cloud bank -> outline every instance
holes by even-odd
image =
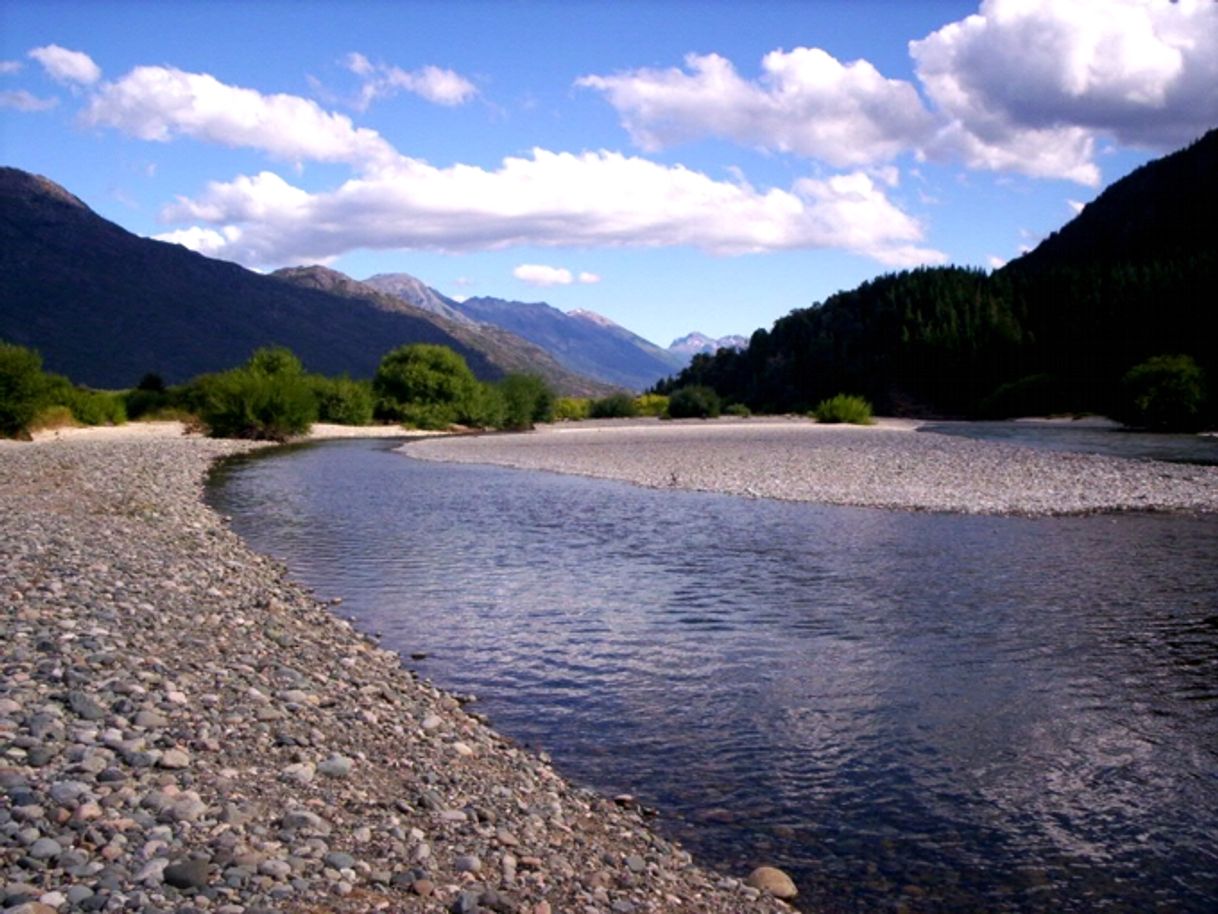
[[[758,79],[744,80],[730,62],[714,54],[687,56],[685,69],[642,69],[580,78],[577,85],[599,91],[616,110],[635,144],[648,151],[709,137],[820,160],[840,167],[882,162],[904,153],[963,163],[969,168],[1015,172],[1038,178],[1061,178],[1092,186],[1100,181],[1095,159],[1097,136],[1162,151],[1184,144],[1218,123],[1218,4],[1208,0],[1070,0],[985,0],[977,13],[909,44],[920,86],[883,77],[867,60],[842,63],[818,47],[773,51],[763,58]]]

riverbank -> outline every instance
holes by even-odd
[[[649,420],[559,424],[541,427],[531,434],[440,438],[408,444],[403,453],[422,459],[489,464],[613,479],[655,488],[675,488],[833,505],[976,514],[1059,515],[1139,510],[1218,512],[1218,468],[1037,450],[1003,443],[914,433],[919,423],[886,419],[871,427],[823,425],[804,419],[764,419],[664,422]]]
[[[128,426],[0,447],[0,591],[3,595],[3,679],[0,683],[0,856],[4,869],[1,903],[6,911],[212,911],[230,914],[277,911],[649,912],[780,912],[786,906],[729,877],[695,867],[686,852],[655,834],[637,809],[567,784],[543,759],[514,746],[447,695],[403,669],[399,657],[356,632],[326,603],[288,581],[283,566],[250,550],[201,500],[202,484],[214,459],[252,451],[258,445],[181,436],[168,427]]]

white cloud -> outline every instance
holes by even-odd
[[[23,65],[20,61],[14,60],[0,60],[0,75],[8,75],[15,74],[21,71]]]
[[[573,281],[573,275],[568,269],[536,264],[521,264],[511,272],[514,277],[530,285],[545,287],[560,285],[570,285]]]
[[[453,107],[471,101],[478,93],[476,86],[455,71],[430,65],[411,71],[404,70],[399,67],[373,63],[361,53],[353,52],[347,56],[345,63],[350,71],[364,80],[356,107],[363,112],[375,99],[390,97],[401,91],[412,93],[438,105]]]
[[[590,285],[600,283],[602,279],[600,275],[582,270],[578,275],[577,280],[580,284]]]
[[[869,176],[861,173],[798,181],[790,190],[754,188],[715,180],[699,172],[611,152],[558,153],[536,148],[530,157],[507,157],[496,171],[460,164],[442,169],[409,157],[324,193],[307,193],[270,172],[211,185],[198,200],[181,199],[162,215],[170,221],[196,220],[215,226],[239,226],[241,234],[221,255],[246,263],[271,266],[337,255],[354,249],[423,249],[453,252],[525,246],[560,247],[691,246],[722,255],[790,249],[839,248],[867,255],[892,266],[943,262],[942,253],[917,246],[923,237],[920,224],[893,204]]]
[[[227,146],[259,149],[279,159],[345,162],[364,168],[397,158],[393,148],[374,130],[355,127],[349,117],[325,111],[311,100],[287,94],[264,95],[254,90],[224,84],[207,74],[189,73],[170,67],[137,67],[119,80],[101,86],[82,115],[86,124],[112,127],[147,141],[168,141],[179,135]]]
[[[745,144],[818,158],[836,166],[850,166],[885,160],[922,141],[934,124],[911,83],[885,78],[865,60],[843,64],[819,48],[798,47],[788,52],[776,49],[762,59],[763,74],[758,81],[743,80],[730,61],[716,54],[686,56],[686,69],[641,69],[609,76],[589,75],[577,80],[577,85],[601,91],[621,114],[624,125],[636,143],[648,151],[713,135]]]
[[[948,122],[930,149],[934,154],[960,156],[969,167],[1014,171],[1038,177],[1067,178],[1090,186],[1099,183],[1099,173],[1094,163],[1096,134],[1108,134],[1122,143],[1166,150],[1190,141],[1218,122],[1218,4],[1204,0],[1070,0],[984,0],[979,12],[909,45],[926,92]]]
[[[54,97],[44,98],[37,97],[25,90],[12,90],[8,91],[0,91],[0,108],[11,108],[19,111],[30,112],[47,110],[54,107],[59,103],[59,99]]]
[[[987,259],[989,265],[992,270],[998,270],[1005,266],[1008,261],[996,255],[989,255]]]
[[[73,51],[53,44],[29,50],[28,56],[38,61],[52,78],[61,83],[74,83],[88,85],[97,82],[101,76],[101,70],[88,54],[77,51]]]
[[[1066,202],[1073,215],[1077,215],[1081,213],[1086,205],[1085,203],[1077,200],[1069,199]]]
[[[181,245],[202,254],[209,256],[221,256],[225,249],[240,238],[240,230],[231,226],[221,231],[199,227],[175,230],[153,236],[155,240]]]

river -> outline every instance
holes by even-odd
[[[1218,898],[1218,527],[1214,518],[1136,514],[1038,519],[925,514],[752,500],[524,471],[417,461],[393,451],[396,443],[356,440],[289,448],[229,464],[213,477],[209,500],[256,549],[285,560],[296,580],[344,600],[341,610],[439,686],[477,696],[499,731],[550,755],[564,775],[609,793],[629,792],[661,812],[656,824],[707,863],[741,875],[762,861],[782,866],[798,881],[801,908],[827,912],[880,911],[1213,912]]]

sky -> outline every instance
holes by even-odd
[[[664,346],[684,333],[745,334],[885,272],[949,263],[994,270],[1064,224],[1114,180],[1218,126],[1218,3],[1213,0],[988,0],[973,3],[893,0],[534,2],[530,0],[419,2],[0,0],[0,163],[45,175],[124,228],[263,271],[318,262],[360,279],[384,272],[408,272],[452,298],[486,295],[595,311]]]

